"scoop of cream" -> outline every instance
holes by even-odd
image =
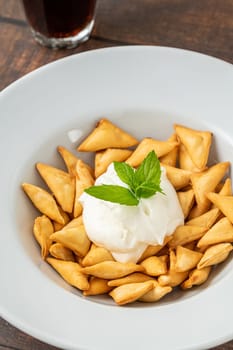
[[[92,242],[100,246],[104,247],[110,251],[115,259],[120,262],[137,262],[140,257],[148,245],[163,244],[165,236],[172,234],[178,225],[183,225],[184,221],[183,213],[174,188],[167,178],[165,173],[165,169],[162,168],[161,181],[161,187],[164,193],[157,193],[151,197],[146,199],[142,198],[137,206],[132,206],[122,205],[98,199],[84,192],[80,198],[83,208],[83,220],[87,234]],[[121,181],[115,171],[113,164],[111,164],[105,173],[96,180],[95,185],[107,184],[116,185],[127,187],[127,185]]]

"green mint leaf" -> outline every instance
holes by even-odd
[[[115,185],[100,185],[98,186],[94,186],[90,187],[87,189],[85,189],[85,192],[92,196],[102,200],[109,201],[115,203],[117,203],[123,205],[136,206],[139,202],[139,201],[132,192],[128,189],[124,187]]]
[[[136,171],[135,172],[135,187],[137,187],[142,184],[145,183],[152,183],[156,185],[160,185],[161,172],[160,163],[157,156],[154,151],[151,151],[143,161]]]
[[[147,182],[140,185],[136,188],[135,193],[137,198],[148,198],[154,195],[154,194],[158,192],[163,193],[161,188],[160,186],[153,183],[152,183]]]
[[[115,160],[114,164],[114,168],[118,176],[121,180],[122,181],[126,184],[131,188],[133,187],[134,171],[134,170],[131,166],[126,163],[120,162],[116,162]]]
[[[157,192],[163,193],[164,194],[160,186],[161,174],[160,162],[154,151],[151,151],[143,161],[139,167],[136,171],[130,166],[126,163],[122,162],[114,162],[114,168],[116,173],[121,180],[123,182],[129,186],[129,189],[122,186],[112,185],[108,185],[92,186],[84,191],[88,194],[99,199],[107,201],[124,205],[134,206],[138,205],[140,198],[148,198],[152,196]]]

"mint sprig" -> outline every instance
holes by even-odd
[[[114,162],[114,168],[117,174],[121,181],[128,185],[128,189],[122,186],[110,185],[104,185],[93,186],[85,190],[85,192],[92,196],[103,200],[121,204],[124,205],[134,206],[138,205],[140,198],[148,198],[152,196],[158,192],[163,193],[163,192],[160,186],[161,176],[161,172],[160,163],[157,156],[154,151],[151,151],[136,170],[126,163],[122,162]]]

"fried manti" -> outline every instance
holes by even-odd
[[[89,281],[89,289],[82,292],[84,296],[99,295],[109,293],[112,289],[112,287],[108,285],[108,280],[100,278],[95,277],[91,277]]]
[[[43,215],[41,216],[36,218],[34,222],[33,228],[33,232],[35,237],[41,248],[41,255],[44,260],[47,256],[49,252],[50,247],[52,243],[52,241],[50,237],[54,230],[51,220],[47,217],[47,216]]]
[[[61,214],[55,200],[51,194],[41,188],[31,184],[27,183],[23,183],[22,186],[23,189],[30,199],[36,208],[43,214],[44,214],[50,218],[50,219],[55,221],[61,224],[64,224],[64,219]]]
[[[207,197],[212,203],[216,205],[216,207],[220,209],[220,210],[230,221],[233,225],[233,209],[232,211],[233,205],[233,196],[224,196],[219,194],[213,193],[209,193],[208,192]]]
[[[97,247],[93,242],[90,249],[88,252],[82,260],[82,266],[85,266],[83,267],[94,265],[101,262],[106,261],[112,261],[114,260],[111,253],[107,249],[103,247]]]
[[[167,294],[171,292],[172,291],[172,287],[170,286],[161,286],[157,281],[153,281],[154,286],[152,290],[148,292],[141,297],[140,296],[139,301],[146,302],[154,302],[159,300]]]
[[[133,151],[131,150],[126,149],[108,148],[108,149],[101,151],[96,152],[95,159],[95,178],[99,177],[99,176],[105,172],[110,164],[115,161],[122,162],[129,158]]]
[[[158,276],[167,272],[167,262],[168,258],[165,254],[165,256],[159,256],[161,257],[153,256],[149,257],[142,261],[141,264],[145,270],[145,273],[151,276]]]
[[[183,245],[196,240],[200,239],[204,234],[207,230],[207,228],[203,227],[187,225],[181,225],[183,226],[178,226],[173,235],[173,238],[168,243],[168,244],[170,248],[174,248],[178,246],[179,245]]]
[[[56,242],[60,243],[66,247],[70,249],[76,254],[81,257],[84,257],[87,253],[89,249],[91,243],[86,233],[86,232],[85,228],[83,224],[80,224],[80,220],[81,219],[77,218],[71,221],[61,230],[56,232],[51,235],[51,239]]]
[[[92,171],[91,171],[89,166],[81,160],[76,161],[75,172],[75,186],[76,190],[74,202],[73,215],[75,218],[81,215],[82,211],[82,206],[80,202],[79,203],[79,199],[84,190],[94,184],[94,179],[92,175]]]
[[[207,248],[202,258],[198,264],[197,267],[199,269],[209,266],[217,264],[222,262],[227,259],[227,258],[233,247],[231,243],[220,243]]]
[[[174,250],[173,249],[169,249],[169,271],[172,272],[170,271],[175,271],[176,261],[176,255]]]
[[[135,167],[139,166],[146,156],[150,151],[154,150],[158,158],[159,158],[167,154],[176,147],[178,146],[178,142],[174,141],[173,142],[165,141],[160,141],[155,139],[149,138],[144,138],[140,143],[132,154],[127,160],[126,163],[128,163],[130,166]]]
[[[195,269],[190,272],[189,275],[188,279],[184,281],[181,285],[181,288],[185,290],[185,289],[189,289],[195,286],[203,284],[208,278],[211,271],[211,266],[210,266],[199,269]]]
[[[184,145],[181,142],[179,149],[179,167],[184,170],[187,170],[193,172],[199,172],[205,170],[205,167],[201,169],[200,169],[195,165],[190,156]]]
[[[134,272],[144,272],[144,268],[140,265],[135,264],[130,262],[126,263],[122,263],[114,261],[105,261],[91,266],[83,267],[82,270],[83,273],[97,277],[107,279],[113,279],[120,278],[124,276],[128,275]]]
[[[208,131],[201,131],[186,127],[185,126],[176,124],[174,127],[177,135],[181,142],[185,147],[191,158],[193,162],[197,167],[197,168],[202,169],[206,166],[208,160],[210,147],[211,146],[212,138],[212,133]]]
[[[151,279],[153,278],[145,274],[138,272],[136,272],[121,278],[115,279],[108,281],[108,286],[115,287],[117,287],[126,284],[131,283],[135,283],[144,282],[149,280],[153,280]]]
[[[59,259],[67,261],[72,261],[74,262],[75,260],[73,252],[69,249],[65,247],[60,243],[55,243],[51,245],[49,249],[49,254],[50,252],[51,256],[57,259]]]
[[[58,146],[57,149],[63,160],[66,166],[67,170],[71,176],[75,176],[75,169],[76,163],[78,159],[75,155],[74,155],[68,150],[64,147],[62,146]]]
[[[48,257],[46,260],[62,277],[67,283],[81,290],[88,290],[89,288],[89,284],[87,276],[83,274],[80,272],[81,268],[79,264],[76,262],[66,261]]]
[[[126,304],[131,303],[137,300],[141,297],[148,292],[153,289],[154,286],[153,281],[145,281],[147,282],[136,283],[132,283],[124,285],[122,285],[113,289],[109,294],[114,300],[118,305],[122,305]]]
[[[169,166],[165,164],[161,164],[161,166],[165,168],[167,177],[177,191],[189,185],[190,181],[190,177],[192,173],[189,171],[181,169],[174,167]]]
[[[227,178],[224,183],[220,191],[219,192],[220,195],[227,196],[232,196],[232,190],[231,179],[229,178]]]
[[[188,271],[192,269],[197,266],[198,263],[201,259],[203,255],[199,252],[191,250],[181,246],[177,246],[176,250],[176,254],[175,271],[178,272],[183,272]]]
[[[146,259],[147,258],[151,256],[155,255],[159,252],[160,252],[163,247],[172,239],[172,238],[171,234],[170,236],[166,236],[162,245],[149,245],[146,249],[141,256],[138,261],[139,263]]]
[[[175,167],[176,165],[178,153],[179,145],[178,145],[174,147],[170,152],[163,156],[159,159],[161,163],[163,163],[167,165]],[[176,134],[172,134],[168,139],[167,141],[170,142],[177,142],[177,139]]]
[[[167,274],[161,275],[158,278],[158,283],[162,286],[167,286],[174,287],[179,285],[188,277],[189,271],[182,272],[178,272],[169,270]]]
[[[187,191],[181,191],[177,192],[177,195],[185,218],[187,217],[190,211],[193,206],[195,200],[194,191],[191,189]]]
[[[109,148],[127,148],[138,144],[138,140],[106,119],[101,119],[98,123],[96,127],[88,136],[78,147],[78,151],[93,152]]]
[[[223,177],[228,169],[230,164],[229,162],[223,162],[212,166],[205,171],[200,173],[193,173],[190,178],[193,188],[195,194],[195,198],[198,206],[203,212],[203,213],[207,211],[210,207],[211,202],[210,201],[207,197],[207,193],[212,192],[214,191],[216,187]]]
[[[72,213],[75,193],[75,183],[74,178],[67,173],[61,170],[46,164],[40,163],[36,163],[36,167],[44,181],[45,181],[49,188],[51,190],[60,206],[65,212]]]
[[[204,227],[208,229],[210,229],[213,225],[218,219],[220,214],[220,212],[218,208],[214,208],[201,215],[190,220],[186,221],[186,225],[190,225],[195,226]]]
[[[232,243],[233,241],[233,226],[231,222],[229,221],[227,217],[225,217],[221,219],[213,226],[208,230],[202,238],[198,241],[197,245],[198,249],[209,245],[213,245],[219,243]]]
[[[209,209],[209,204],[208,207],[203,207],[196,205],[194,205],[192,209],[191,209],[189,214],[187,218],[188,221],[198,217],[208,212],[210,208]]]
[[[59,207],[59,209],[60,213],[64,220],[64,222],[65,223],[61,224],[55,221],[53,221],[54,230],[55,232],[61,230],[65,225],[69,223],[70,219],[69,215],[65,212]]]

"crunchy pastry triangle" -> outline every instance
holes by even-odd
[[[75,169],[76,163],[78,159],[75,155],[74,155],[68,150],[64,147],[62,146],[58,146],[57,149],[61,156],[64,161],[65,164],[70,175],[74,176],[75,174]]]
[[[80,224],[80,220],[81,219],[77,218],[71,221],[61,230],[56,232],[51,235],[51,239],[56,242],[60,243],[66,247],[70,249],[76,254],[81,257],[85,256],[87,253],[89,249],[90,245],[90,240],[89,240],[87,235],[83,224]]]
[[[230,243],[220,243],[207,248],[202,258],[198,264],[197,268],[200,269],[209,266],[217,264],[222,262],[226,259],[233,248],[232,244]]]
[[[114,279],[122,277],[134,272],[138,271],[139,272],[144,272],[144,268],[142,266],[132,263],[122,263],[114,261],[105,261],[91,266],[85,267],[82,268],[82,272],[86,274],[92,275],[100,278],[109,279]]]
[[[91,277],[89,281],[89,289],[82,292],[84,296],[97,295],[108,293],[110,290],[111,292],[112,287],[108,285],[108,280],[95,277]]]
[[[114,161],[122,162],[129,158],[133,151],[125,149],[109,148],[108,149],[101,151],[96,152],[95,159],[95,175],[96,179],[98,177],[105,172],[110,164]]]
[[[127,160],[128,161],[125,162],[134,167],[138,167],[150,151],[154,150],[158,158],[167,154],[177,146],[178,146],[178,142],[174,141],[173,142],[165,141],[160,141],[155,139],[149,138],[144,138],[140,143],[132,154]]]
[[[173,235],[173,237],[171,241],[169,241],[168,245],[172,248],[174,248],[178,246],[179,245],[183,245],[198,239],[202,237],[207,230],[207,228],[203,227],[187,225],[181,225],[183,226],[178,226]]]
[[[208,192],[207,197],[211,202],[215,204],[217,208],[219,208],[224,215],[229,219],[232,224],[233,224],[233,209],[232,211],[233,205],[233,196],[224,196],[219,194],[213,193],[209,193]]]
[[[193,173],[191,176],[191,180],[193,187],[197,204],[200,208],[203,208],[204,212],[208,210],[210,206],[210,202],[206,195],[208,193],[214,191],[217,185],[221,180],[225,174],[229,167],[230,163],[228,162],[221,162],[223,163],[218,163],[207,170],[203,172],[199,173]]]
[[[179,149],[179,167],[182,169],[187,170],[193,172],[197,172],[204,171],[205,169],[205,167],[201,168],[201,169],[196,166],[193,161],[185,147],[181,142]]]
[[[83,160],[81,160],[68,150],[64,147],[62,146],[58,146],[57,149],[64,161],[66,165],[67,169],[70,174],[70,175],[75,176],[76,174],[76,164],[78,160],[81,161]],[[90,166],[86,163],[83,162],[93,177],[94,173],[94,172],[91,166]]]
[[[194,286],[195,285],[200,285],[204,283],[208,278],[209,275],[211,271],[211,266],[207,267],[205,267],[201,269],[196,269],[192,270],[189,274],[189,278],[182,283],[181,286],[182,289],[188,289]]]
[[[108,283],[108,285],[112,287],[117,287],[126,284],[131,283],[135,283],[144,282],[149,280],[153,280],[151,279],[153,278],[145,274],[138,272],[136,272],[121,278],[110,280]]]
[[[182,283],[187,277],[189,273],[189,271],[181,272],[177,272],[169,270],[167,274],[161,275],[158,278],[158,283],[162,286],[169,286],[174,287]]]
[[[75,262],[59,260],[54,258],[47,258],[47,262],[61,275],[66,282],[75,287],[81,290],[88,290],[89,288],[88,278],[80,272],[81,268],[79,264]]]
[[[58,207],[56,202],[51,194],[39,187],[26,183],[22,183],[22,187],[25,192],[31,200],[34,205],[41,213],[46,215],[47,216],[51,219],[61,224],[64,224],[64,219],[61,214]]]
[[[187,217],[190,211],[193,206],[195,200],[194,191],[191,189],[187,191],[181,191],[177,192],[177,195],[185,218]]]
[[[88,266],[94,265],[96,264],[105,261],[112,261],[114,260],[111,253],[106,249],[103,247],[97,247],[93,242],[89,251],[83,259],[82,262],[83,267]]]
[[[54,231],[53,226],[50,220],[47,216],[43,215],[44,216],[37,217],[34,222],[33,228],[33,232],[36,239],[39,244],[40,244],[41,248],[41,255],[43,259],[45,259],[49,252],[50,247],[52,243],[52,241],[50,237],[51,235]]]
[[[197,245],[198,249],[209,245],[213,245],[219,243],[227,243],[225,242],[232,243],[233,241],[233,227],[232,223],[228,220],[229,219],[225,217],[220,220],[206,232],[204,236],[198,241]]]
[[[165,168],[167,177],[177,191],[185,187],[189,184],[190,180],[190,177],[192,173],[189,171],[181,169],[174,167],[169,166],[165,164],[161,164],[161,166]]]
[[[176,145],[171,151],[165,155],[161,157],[160,158],[160,162],[167,165],[175,167],[176,166],[177,158],[179,147],[179,145]],[[176,134],[172,134],[168,139],[167,141],[170,142],[177,142],[177,138]]]
[[[71,213],[73,209],[74,198],[75,192],[75,185],[74,178],[67,173],[61,170],[46,164],[40,163],[36,164],[37,169],[44,180],[54,195],[57,201],[65,212]]]
[[[138,140],[106,119],[101,119],[98,123],[96,127],[86,139],[82,142],[78,148],[78,151],[97,151],[109,148],[125,148],[133,146],[138,144]]]
[[[171,271],[175,272],[176,260],[176,255],[174,250],[170,248],[169,251],[169,269],[170,273]]]
[[[63,217],[64,221],[64,223],[62,224],[55,221],[53,221],[54,230],[55,232],[61,230],[70,220],[70,219],[69,215],[65,212],[59,207],[58,208],[59,210],[62,217]]]
[[[208,229],[210,229],[212,226],[217,220],[219,218],[220,212],[218,208],[213,208],[205,213],[186,222],[186,225],[190,225],[195,226],[204,227]]]
[[[206,165],[208,160],[209,152],[212,140],[212,135],[210,132],[206,131],[202,131],[196,130],[180,125],[176,124],[175,126],[175,130],[182,144],[184,144],[184,145],[188,152],[193,162],[199,169],[203,169]]]
[[[202,257],[202,254],[198,252],[191,250],[181,246],[177,246],[176,251],[176,256],[175,271],[180,272],[182,272],[190,270],[194,268],[198,263]]]
[[[122,305],[134,302],[135,301],[151,290],[154,286],[153,281],[145,281],[147,282],[136,283],[132,283],[120,286],[113,289],[109,294],[114,300],[118,305]]]
[[[165,254],[165,256],[159,256],[161,257],[153,256],[149,257],[142,261],[141,264],[145,270],[145,273],[151,276],[158,276],[167,272],[167,262],[168,258]]]
[[[75,186],[76,190],[74,202],[73,216],[76,217],[80,216],[82,212],[82,206],[80,202],[79,203],[79,199],[81,195],[86,188],[88,188],[94,184],[94,180],[89,166],[81,160],[76,161],[75,174]]]
[[[219,192],[220,195],[228,196],[232,196],[233,193],[232,192],[231,179],[229,178],[227,178],[224,183],[223,186]]]
[[[157,281],[153,281],[154,286],[152,290],[148,292],[141,297],[140,296],[139,301],[146,302],[154,302],[159,300],[164,296],[172,291],[172,287],[168,286],[161,286]]]
[[[204,206],[202,207],[198,205],[194,205],[192,209],[190,211],[188,215],[187,219],[190,220],[197,218],[208,212],[209,208],[210,207],[204,207]]]
[[[55,243],[51,245],[49,249],[49,253],[55,258],[67,261],[75,261],[75,259],[72,251],[64,246],[60,243]]]

